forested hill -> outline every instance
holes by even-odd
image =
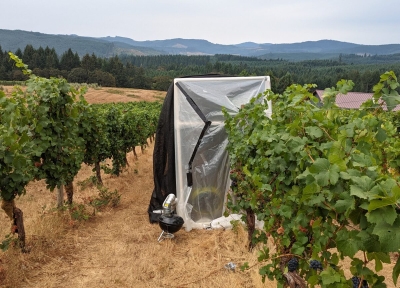
[[[270,44],[259,44],[248,42],[236,45],[226,45],[233,49],[256,50],[260,47],[270,47],[270,52],[261,57],[251,57],[231,54],[195,55],[187,56],[187,53],[175,54],[157,51],[167,45],[173,45],[177,49],[188,49],[184,46],[212,52],[213,44],[205,40],[178,39],[138,42],[128,38],[116,37],[105,40],[87,37],[51,35],[21,31],[14,31],[18,37],[14,39],[2,36],[11,35],[13,31],[0,30],[0,85],[14,85],[16,81],[24,81],[28,78],[12,64],[8,52],[10,50],[32,69],[34,74],[43,77],[62,77],[73,83],[81,83],[96,84],[107,87],[119,87],[160,90],[167,90],[174,78],[190,75],[211,74],[219,74],[235,76],[256,76],[267,75],[271,76],[271,87],[274,92],[281,93],[292,83],[314,83],[321,89],[334,86],[341,79],[351,79],[355,82],[354,91],[361,92],[372,92],[373,85],[379,82],[380,75],[388,71],[394,71],[396,75],[400,75],[400,53],[395,53],[400,45],[395,44],[383,46],[387,51],[386,55],[359,52],[357,44],[326,40],[314,42],[306,42],[295,44],[280,44],[281,50],[277,49],[278,45]],[[122,49],[135,50],[143,54],[122,53]],[[140,45],[150,45],[150,43],[157,45],[156,49]],[[289,61],[278,55],[284,55],[294,58]],[[57,52],[64,47],[68,47],[66,52]],[[148,51],[160,54],[147,56]],[[10,49],[11,42],[19,48]],[[323,60],[317,58],[316,55],[328,57]],[[368,48],[378,49],[378,46],[364,46]],[[32,43],[20,48],[21,43]],[[354,53],[340,53],[336,51],[349,51]],[[219,50],[225,45],[219,45]],[[117,55],[118,48],[121,53]]]
[[[164,40],[144,41],[136,41],[132,39],[124,37],[106,37],[98,38],[73,35],[57,35],[47,34],[17,30],[8,30],[0,29],[0,46],[5,51],[16,51],[18,48],[22,50],[29,44],[35,48],[44,47],[54,48],[60,56],[70,48],[81,57],[87,54],[94,54],[98,57],[110,57],[123,54],[130,55],[143,56],[169,54],[188,55],[204,55],[227,54],[258,57],[265,59],[280,59],[296,61],[322,59],[337,59],[340,54],[373,55],[388,55],[400,53],[400,44],[376,45],[364,45],[330,40],[310,41],[298,43],[284,44],[259,43],[249,42],[231,45],[225,45],[213,43],[206,40],[198,39],[184,39],[180,38]]]
[[[171,54],[194,55],[204,55],[227,54],[246,56],[254,56],[266,59],[275,59],[280,58],[289,60],[290,54],[296,54],[295,60],[322,59],[327,59],[336,58],[339,54],[374,55],[387,55],[400,53],[400,44],[376,45],[363,45],[332,40],[306,41],[307,42],[284,44],[274,44],[268,43],[260,44],[252,42],[248,42],[232,45],[227,45],[215,44],[205,40],[193,39],[183,39],[179,38],[166,40],[142,41],[136,41],[128,38],[118,37],[106,37],[100,38],[108,41],[117,42],[121,42],[138,47],[146,47],[156,49]],[[274,58],[268,56],[273,54]]]
[[[62,54],[70,49],[82,56],[86,54],[94,54],[99,57],[111,57],[118,54],[139,55],[157,55],[164,54],[164,52],[145,47],[137,47],[121,42],[108,41],[91,37],[85,37],[74,35],[58,35],[46,34],[35,32],[31,32],[19,30],[8,30],[0,29],[0,45],[3,50],[8,51],[16,51],[19,47],[22,51],[27,45],[31,45],[35,48],[46,47],[54,48],[57,53],[61,55]]]
[[[164,52],[170,54],[193,55],[205,55],[224,54],[228,54],[248,56],[252,53],[252,51],[242,47],[235,45],[229,45],[215,44],[210,42],[206,40],[196,39],[186,39],[178,38],[165,40],[143,41],[136,41],[128,38],[118,37],[106,37],[100,38],[108,41],[117,42],[123,42],[131,45],[156,49]]]
[[[36,75],[44,77],[65,77],[69,82],[95,84],[108,87],[119,87],[160,90],[167,90],[173,79],[189,75],[210,74],[219,74],[235,76],[256,76],[267,75],[271,76],[271,86],[274,92],[282,93],[287,86],[294,83],[316,83],[321,90],[333,86],[341,79],[352,79],[355,83],[354,91],[363,92],[372,92],[373,85],[377,83],[381,74],[387,71],[393,71],[400,76],[400,54],[363,56],[352,54],[344,54],[329,60],[312,60],[292,62],[280,59],[268,60],[258,58],[235,55],[178,55],[137,56],[124,54],[106,58],[97,57],[94,53],[88,53],[81,57],[77,53],[69,49],[61,55],[58,55],[54,48],[35,48],[31,45],[27,45],[24,49],[13,51]],[[14,81],[26,81],[26,76],[13,65],[7,52],[0,48],[0,90],[2,85],[15,85]]]

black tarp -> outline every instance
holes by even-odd
[[[153,156],[153,168],[154,188],[152,193],[148,210],[150,223],[158,222],[158,218],[160,214],[153,213],[154,210],[160,210],[165,199],[171,193],[176,195],[175,153],[174,134],[174,83],[172,82],[168,90],[162,107],[156,132]],[[229,76],[217,74],[208,74],[206,75],[197,75],[182,77],[179,78],[200,78],[223,77],[229,77]]]

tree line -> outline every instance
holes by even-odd
[[[288,85],[295,83],[315,83],[319,90],[334,86],[340,79],[351,79],[355,82],[354,91],[363,92],[372,92],[373,85],[379,81],[379,76],[383,73],[390,70],[400,75],[400,64],[397,55],[392,55],[369,57],[368,62],[362,62],[357,55],[340,55],[339,59],[321,60],[310,60],[293,62],[281,59],[263,59],[233,55],[196,55],[192,56],[180,55],[137,56],[131,55],[121,55],[108,58],[100,58],[93,53],[80,56],[69,49],[60,56],[56,53],[55,49],[50,47],[36,49],[31,45],[27,45],[23,50],[19,49],[14,53],[26,63],[36,75],[43,77],[62,77],[72,83],[96,83],[101,86],[162,90],[166,91],[174,78],[192,75],[215,73],[230,76],[259,76],[266,75],[271,76],[272,90],[278,93],[282,93]],[[2,50],[0,45],[0,80],[11,81],[26,81],[26,77],[21,71],[14,68],[7,52]],[[392,62],[386,61],[392,57]]]
[[[35,75],[46,78],[53,77],[62,77],[73,83],[96,83],[101,86],[152,89],[151,84],[151,79],[145,77],[145,72],[143,68],[134,66],[130,64],[124,65],[117,56],[109,58],[100,58],[93,54],[86,54],[81,58],[76,52],[74,53],[70,48],[59,57],[54,48],[44,48],[40,47],[36,49],[31,45],[27,45],[24,50],[18,49],[14,54],[20,58],[32,70]],[[3,51],[0,46],[0,80],[11,81],[23,81],[27,80],[27,76],[14,67],[13,63],[10,59],[7,51]]]

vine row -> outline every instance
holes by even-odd
[[[391,278],[396,285],[400,271],[400,260],[394,257],[400,248],[400,139],[398,131],[399,113],[392,110],[400,103],[397,76],[392,72],[385,72],[374,87],[373,99],[368,100],[358,109],[347,110],[338,108],[334,101],[339,93],[346,94],[355,84],[351,81],[340,80],[336,86],[325,90],[323,102],[319,103],[312,93],[315,85],[290,85],[283,94],[276,94],[269,90],[241,109],[237,115],[229,115],[225,110],[226,128],[229,139],[228,149],[231,161],[231,172],[233,196],[228,200],[228,207],[233,212],[247,214],[247,219],[254,219],[253,215],[265,222],[264,231],[253,231],[254,223],[249,223],[250,248],[260,242],[265,244],[269,236],[277,249],[271,250],[265,246],[261,249],[259,260],[265,264],[259,271],[263,278],[276,279],[279,287],[306,287],[307,283],[312,287],[354,287],[355,283],[360,287],[386,287],[385,278],[379,275],[384,263],[391,263],[393,257],[395,262]],[[341,262],[346,257],[351,258],[350,271],[354,277],[347,280]],[[272,119],[266,116],[267,103],[264,99],[272,100]],[[371,269],[370,262],[375,264]]]

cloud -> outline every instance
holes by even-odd
[[[249,41],[261,43],[291,43],[311,40],[330,39],[365,44],[400,43],[400,34],[395,32],[400,25],[400,18],[396,15],[400,7],[400,0],[388,0],[381,2],[370,0],[338,0],[334,1],[298,0],[275,1],[271,0],[254,0],[250,1],[236,0],[129,0],[71,0],[67,1],[31,0],[13,1],[8,8],[9,13],[3,13],[0,19],[0,28],[5,29],[17,29],[54,34],[74,34],[97,37],[106,36],[123,36],[138,40],[151,40],[177,38],[185,38],[206,39],[213,43],[232,44]]]

